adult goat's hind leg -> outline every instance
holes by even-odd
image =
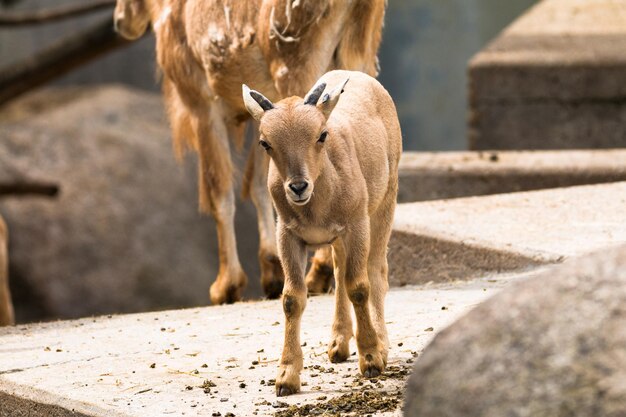
[[[235,195],[233,187],[233,171],[228,134],[225,123],[222,109],[218,102],[214,102],[210,108],[196,114],[192,118],[192,125],[198,140],[199,168],[199,184],[200,210],[212,214],[216,222],[218,240],[219,262],[219,270],[217,278],[210,288],[210,296],[212,304],[232,303],[241,299],[241,292],[247,283],[247,278],[242,268],[238,257],[234,225],[235,207]],[[210,114],[210,119],[205,115]]]
[[[306,283],[309,294],[320,294],[327,293],[331,287],[334,275],[333,271],[334,267],[333,264],[332,251],[330,246],[321,248],[316,251],[314,256],[311,260],[311,265],[306,277]]]
[[[277,250],[274,213],[271,199],[267,187],[267,179],[269,159],[266,153],[258,144],[258,126],[255,125],[254,131],[255,135],[251,147],[244,180],[244,196],[250,196],[257,210],[258,224],[260,241],[259,246],[259,258],[261,273],[261,282],[265,295],[270,298],[278,298],[282,293],[284,282],[284,276]]]
[[[14,312],[9,288],[8,277],[8,265],[7,236],[8,234],[6,225],[0,217],[0,326],[9,325],[14,324]]]

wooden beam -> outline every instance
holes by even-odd
[[[0,26],[19,26],[48,23],[75,17],[94,12],[111,8],[115,6],[116,0],[95,0],[86,4],[80,4],[61,6],[54,9],[46,9],[30,12],[26,12],[0,13]]]
[[[22,61],[0,70],[0,106],[28,91],[44,84],[117,48],[127,45],[131,42],[123,39],[114,32],[112,18],[108,17],[89,28],[65,38],[49,47]]]
[[[51,197],[56,197],[59,192],[59,185],[52,183],[26,182],[14,182],[8,183],[0,182],[0,197],[9,195],[13,196],[20,195],[37,195]]]

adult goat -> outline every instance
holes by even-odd
[[[186,148],[196,151],[199,157],[199,190],[200,210],[215,217],[219,244],[219,273],[210,290],[211,301],[215,304],[238,301],[247,279],[238,258],[234,228],[235,198],[233,187],[233,168],[230,153],[231,142],[238,147],[242,146],[246,121],[249,117],[241,98],[241,83],[248,83],[264,91],[271,101],[292,95],[301,95],[326,71],[339,68],[359,70],[372,75],[377,75],[377,52],[380,42],[386,0],[249,0],[118,0],[114,15],[115,29],[126,38],[135,39],[142,35],[151,23],[156,36],[156,56],[163,75],[163,90],[173,135],[175,150],[179,156]],[[268,161],[265,153],[256,146],[252,146],[244,177],[244,195],[249,195],[257,208],[260,239],[259,259],[261,267],[261,282],[267,296],[276,297],[281,294],[284,278],[277,252],[273,209],[266,187]],[[309,279],[312,288],[320,289],[328,279],[327,271],[332,263],[328,252],[316,253]]]

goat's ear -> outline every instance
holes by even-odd
[[[274,108],[274,106],[270,100],[260,93],[254,90],[250,90],[250,89],[247,85],[243,84],[242,86],[243,98],[245,106],[247,110],[252,116],[255,120],[259,121],[265,112]]]
[[[343,83],[336,87],[330,92],[323,95],[321,99],[317,104],[317,108],[325,115],[326,119],[328,119],[339,100],[340,96],[349,80],[348,77]]]

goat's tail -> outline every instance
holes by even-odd
[[[175,155],[178,161],[182,161],[184,154],[189,150],[196,149],[197,145],[193,142],[194,136],[189,115],[188,113],[182,113],[175,116],[170,115],[170,120],[173,138],[173,146]]]
[[[173,83],[166,77],[164,77],[162,86],[165,99],[166,109],[172,133],[174,153],[180,163],[186,151],[192,149],[197,149],[198,144],[194,142],[195,136],[192,127],[190,115],[183,104],[177,92]]]

